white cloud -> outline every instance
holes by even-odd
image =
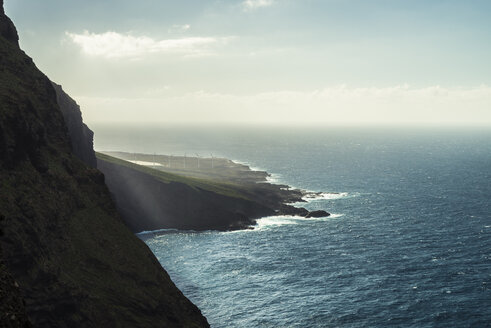
[[[180,54],[188,56],[200,56],[212,53],[210,49],[212,45],[226,42],[228,38],[200,37],[192,37],[176,39],[156,40],[146,36],[138,36],[126,35],[111,31],[100,34],[92,33],[86,31],[82,34],[78,34],[66,32],[66,34],[72,42],[80,46],[83,52],[88,55],[109,58],[130,58],[137,59],[149,54],[161,53],[166,54]]]
[[[272,6],[275,2],[274,0],[246,0],[242,2],[242,8],[243,6],[244,10],[249,11],[254,10],[259,8]]]
[[[129,98],[100,98],[80,97],[79,100],[84,110],[84,116],[89,122],[105,121],[108,117],[123,122],[129,122],[206,123],[221,122],[281,124],[437,124],[441,125],[480,124],[491,125],[491,87],[485,86],[470,88],[447,88],[439,86],[433,86],[425,88],[412,88],[406,85],[381,88],[352,88],[342,85],[339,86],[305,92],[295,91],[284,91],[270,92],[248,95],[238,95],[214,93],[200,91],[177,96],[163,95],[159,97]]]
[[[191,25],[187,24],[181,25],[175,24],[170,27],[168,31],[170,33],[183,33],[188,31],[191,27]]]

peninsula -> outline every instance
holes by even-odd
[[[105,152],[97,154],[97,166],[105,174],[106,182],[118,209],[127,225],[135,232],[172,228],[186,230],[229,230],[246,229],[252,227],[258,218],[276,215],[292,215],[306,217],[315,217],[330,216],[326,211],[310,211],[290,204],[305,202],[304,198],[311,198],[320,194],[292,188],[286,185],[269,183],[267,172],[251,170],[248,166],[223,158],[209,158],[129,153],[121,152]]]

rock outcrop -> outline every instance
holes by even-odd
[[[331,214],[323,210],[316,210],[308,213],[305,217],[308,218],[318,218],[331,216],[329,215]]]
[[[97,166],[95,153],[93,147],[93,139],[94,135],[93,131],[89,129],[87,125],[83,123],[80,107],[70,96],[63,91],[62,86],[55,83],[53,84],[57,97],[57,102],[63,115],[66,124],[68,129],[73,154],[84,162],[92,167],[96,167]]]
[[[208,327],[208,323],[197,308],[177,289],[147,246],[126,227],[117,213],[101,173],[75,157],[63,115],[57,102],[57,95],[51,82],[18,47],[15,28],[4,14],[1,0],[0,26],[0,216],[5,218],[0,223],[4,234],[0,238],[3,259],[1,270],[14,280],[14,288],[18,284],[18,295],[7,288],[5,297],[13,297],[13,304],[23,297],[28,318],[34,327]],[[2,308],[6,299],[1,295]]]
[[[4,40],[8,41],[17,46],[18,48],[18,42],[19,38],[15,27],[9,18],[5,15],[4,10],[4,5],[3,7],[4,1],[0,0],[0,36],[4,38]]]

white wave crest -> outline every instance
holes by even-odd
[[[327,217],[317,218],[307,218],[300,216],[275,216],[265,217],[257,220],[257,223],[252,231],[257,231],[269,229],[275,227],[286,225],[294,225],[298,224],[303,221],[327,221],[331,219],[338,218],[344,216],[344,214],[334,214],[334,213]]]
[[[334,200],[339,199],[346,198],[350,196],[347,192],[336,193],[332,192],[308,192],[302,199],[307,202],[309,202],[319,200]]]
[[[293,216],[292,217],[280,216],[273,216],[269,217],[266,217],[258,219],[257,222],[256,227],[255,225],[254,230],[264,230],[265,228],[277,226],[298,224],[299,223],[294,220],[292,220]]]
[[[177,232],[180,230],[171,228],[169,229],[161,229],[149,231],[143,231],[135,234],[138,235],[136,236],[141,235],[156,234],[160,233],[171,232]]]
[[[281,182],[281,175],[279,174],[272,173],[266,177],[266,181],[269,183],[274,184],[280,184]]]

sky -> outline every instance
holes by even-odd
[[[5,0],[5,9],[18,29],[21,46],[43,72],[60,85],[81,105],[86,123],[222,124],[238,123],[288,125],[379,125],[491,125],[491,1],[417,0],[143,0],[134,1],[123,0]]]

